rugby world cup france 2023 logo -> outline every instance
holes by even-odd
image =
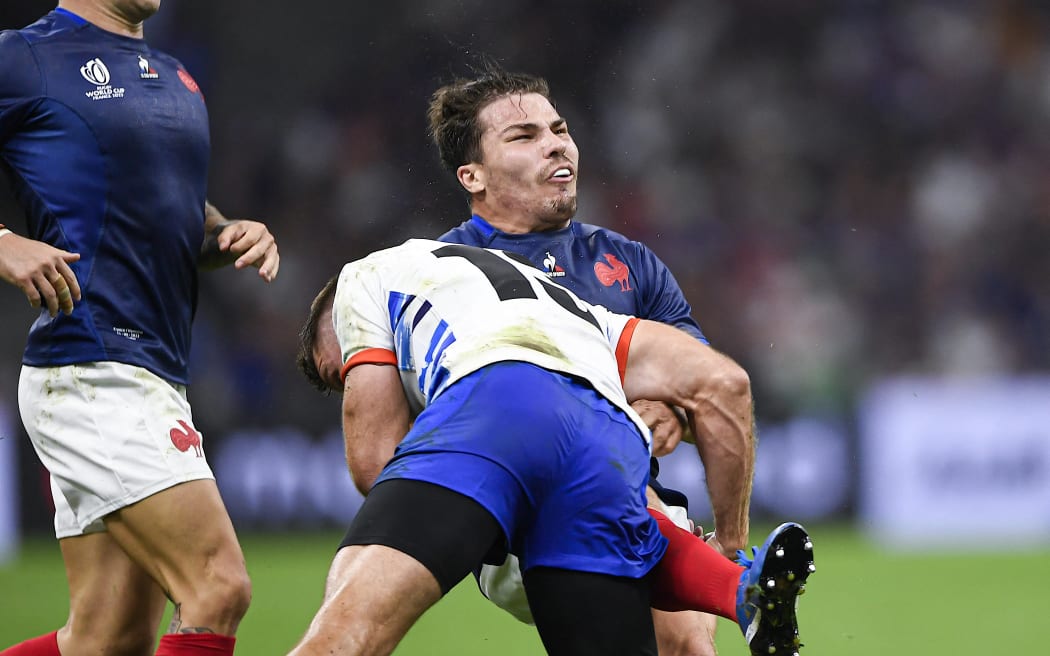
[[[89,61],[80,68],[81,75],[88,81],[98,86],[105,86],[109,84],[110,80],[110,74],[108,69],[103,62],[98,57]]]
[[[92,100],[103,100],[123,97],[125,88],[115,88],[110,85],[110,72],[100,58],[95,58],[85,63],[79,70],[84,79],[93,84],[96,88],[84,94]]]

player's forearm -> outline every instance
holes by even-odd
[[[344,389],[342,421],[347,465],[355,485],[362,494],[367,494],[411,426],[411,416],[396,366],[365,364],[351,369],[346,377]]]
[[[704,344],[700,352],[707,351],[709,372],[699,394],[699,402],[692,412],[685,412],[689,429],[682,438],[695,446],[705,466],[706,483],[712,508],[712,513],[720,545],[730,554],[739,549],[745,549],[749,541],[749,510],[755,458],[755,439],[753,398],[748,373],[734,361]]]
[[[665,401],[684,409],[707,473],[707,483],[718,534],[723,545],[734,549],[745,547],[748,535],[748,515],[755,450],[753,424],[753,405],[750,382],[747,372],[730,358],[699,342],[681,330],[662,324],[643,320],[638,323],[631,340],[624,380],[624,390],[629,402],[640,398]]]
[[[349,432],[344,435],[345,441],[347,465],[354,485],[362,495],[367,495],[375,483],[386,464],[393,455],[396,445],[386,449],[378,448],[379,445],[362,447],[371,436],[355,432]]]
[[[365,413],[357,413],[355,417],[344,414],[343,426],[346,460],[349,471],[356,488],[364,495],[368,494],[385,466],[393,456],[396,448],[408,431],[409,423],[395,415],[383,415],[368,413],[369,417],[361,416]]]
[[[209,270],[231,265],[238,256],[228,251],[224,252],[218,246],[218,236],[224,228],[232,223],[214,206],[206,201],[204,228],[205,236],[202,245],[198,265],[202,269]]]
[[[737,383],[718,395],[704,400],[689,412],[694,433],[699,436],[695,444],[704,466],[716,532],[722,545],[730,552],[747,547],[749,527],[749,508],[755,456],[755,446],[750,385]]]

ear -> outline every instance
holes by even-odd
[[[476,163],[470,163],[461,166],[457,169],[456,174],[457,178],[462,186],[471,194],[476,194],[485,190],[485,171],[483,165]]]

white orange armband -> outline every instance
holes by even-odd
[[[340,373],[341,380],[345,382],[346,374],[354,367],[363,364],[397,365],[397,358],[396,353],[388,349],[380,348],[366,348],[351,356],[343,366]]]

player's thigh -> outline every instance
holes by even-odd
[[[233,527],[214,480],[202,479],[175,485],[106,516],[106,528],[123,549],[169,592],[182,592],[181,596],[203,584],[213,582],[217,579],[248,582],[244,558]]]
[[[59,639],[64,654],[88,653],[95,647],[110,649],[115,653],[150,654],[166,605],[166,599],[161,589],[145,570],[132,561],[107,532],[99,532],[59,540],[70,593],[70,618]]]
[[[420,616],[444,594],[437,580],[423,564],[408,554],[381,544],[347,546],[338,551],[329,572],[324,603],[314,619],[307,636],[313,635],[326,645],[342,636],[354,641],[360,641],[356,646],[358,653],[389,653]]]
[[[551,656],[656,656],[657,648],[650,607],[648,582],[646,578],[633,578],[536,566],[526,571],[523,576],[530,607],[545,648]]]
[[[717,651],[714,638],[717,623],[717,616],[691,611],[669,612],[653,609],[652,614],[660,656],[717,656]]]

